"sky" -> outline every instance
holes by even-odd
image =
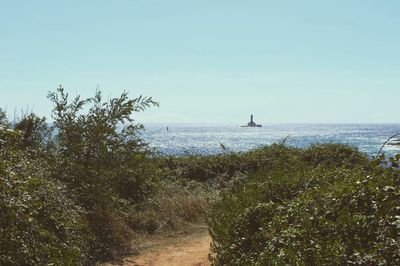
[[[53,91],[61,84],[72,95],[92,96],[98,86],[106,97],[116,97],[126,90],[132,98],[139,95],[152,96],[161,104],[135,116],[139,123],[206,123],[245,124],[252,112],[256,122],[264,123],[399,123],[400,75],[400,1],[394,0],[305,0],[301,1],[233,0],[128,0],[65,0],[0,0],[0,106],[12,115],[28,108],[41,116],[50,116],[52,105],[46,97],[48,91]]]

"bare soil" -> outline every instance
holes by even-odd
[[[188,231],[157,235],[138,240],[134,244],[137,254],[124,257],[120,262],[101,264],[105,265],[146,266],[205,266],[211,265],[208,259],[210,248],[211,239],[205,226],[199,226],[201,227],[192,228]]]
[[[138,266],[183,266],[204,266],[209,265],[208,256],[211,238],[207,235],[197,236],[190,239],[182,239],[180,242],[161,247],[159,249],[146,252],[141,255],[125,259],[123,265]]]

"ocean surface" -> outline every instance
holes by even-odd
[[[344,143],[358,148],[359,150],[372,156],[376,155],[383,143],[390,137],[400,131],[400,124],[269,124],[265,125],[261,128],[243,128],[239,126],[231,125],[172,125],[150,124],[145,126],[145,130],[142,137],[147,143],[159,153],[167,155],[202,154],[202,155],[217,154],[223,152],[221,144],[226,147],[230,151],[247,151],[261,146],[268,145],[279,142],[286,138],[286,145],[297,147],[305,147],[319,143]],[[392,155],[400,152],[399,146],[387,145],[384,150],[385,154]]]

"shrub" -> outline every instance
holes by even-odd
[[[56,92],[49,93],[48,97],[54,104],[53,114],[55,135],[55,161],[51,171],[52,178],[59,180],[66,184],[68,188],[80,204],[88,212],[87,217],[91,229],[95,236],[91,251],[98,258],[105,258],[112,255],[114,249],[128,247],[130,243],[129,237],[123,237],[132,235],[128,227],[123,226],[123,219],[125,215],[120,208],[118,199],[123,198],[136,202],[143,200],[146,195],[151,192],[154,185],[155,177],[151,172],[144,169],[149,155],[145,144],[143,144],[138,135],[143,126],[139,124],[135,124],[131,114],[144,110],[151,105],[158,105],[152,98],[140,97],[130,100],[125,92],[119,97],[103,101],[101,92],[97,91],[93,98],[82,99],[78,96],[71,100],[61,86]]]
[[[31,265],[62,264],[77,265],[86,263],[88,259],[88,240],[89,230],[85,218],[85,211],[70,199],[64,185],[59,182],[49,180],[45,171],[46,167],[42,162],[30,159],[30,157],[22,152],[8,148],[9,149],[0,149],[0,265]]]
[[[349,168],[362,166],[365,167],[369,167],[370,161],[365,155],[361,153],[356,149],[352,147],[342,144],[317,144],[305,149],[302,155],[302,159],[311,166],[315,167],[321,164],[326,166],[333,167],[345,166]]]
[[[228,153],[217,155],[206,156],[196,155],[192,155],[180,157],[168,157],[164,159],[161,165],[165,172],[168,172],[171,177],[190,179],[203,182],[214,182],[219,179],[223,179],[222,181],[229,181],[238,174],[243,173],[249,173],[281,169],[282,171],[286,171],[295,165],[298,167],[301,150],[278,144],[264,147],[247,152],[241,153]]]
[[[95,97],[82,100],[79,96],[71,100],[61,85],[56,92],[49,93],[49,98],[54,105],[53,116],[54,122],[52,128],[47,124],[45,118],[40,118],[33,114],[26,115],[14,123],[9,122],[5,113],[0,108],[0,265],[11,265],[53,264],[74,265],[86,264],[115,255],[118,250],[130,248],[133,231],[128,225],[129,210],[126,206],[142,202],[155,189],[157,173],[146,145],[142,143],[139,134],[143,126],[134,122],[132,114],[143,110],[152,105],[158,105],[150,98],[140,97],[130,100],[125,92],[119,97],[103,102],[101,92],[96,92]]]
[[[310,148],[301,153],[301,161],[297,163],[288,172],[272,169],[267,171],[250,174],[246,180],[239,183],[222,193],[221,201],[215,203],[209,219],[210,231],[213,238],[213,250],[216,254],[212,262],[216,265],[315,265],[362,264],[375,265],[382,264],[397,265],[400,261],[400,241],[398,232],[400,212],[398,207],[400,194],[399,173],[391,169],[383,169],[368,162],[367,158],[353,149],[338,145],[324,145]],[[322,155],[323,151],[332,157]]]

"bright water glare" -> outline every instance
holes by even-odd
[[[217,154],[222,152],[221,143],[231,151],[245,151],[266,145],[276,143],[286,138],[286,144],[295,147],[305,147],[319,143],[343,143],[356,147],[361,151],[371,156],[376,154],[384,142],[391,136],[397,132],[400,132],[400,124],[274,124],[266,125],[260,128],[245,128],[237,126],[223,125],[171,125],[152,124],[144,126],[146,129],[143,133],[144,140],[149,143],[151,147],[162,154],[171,155],[198,154],[206,155],[213,154]],[[394,154],[400,151],[399,146],[387,145],[384,152],[388,154]]]

